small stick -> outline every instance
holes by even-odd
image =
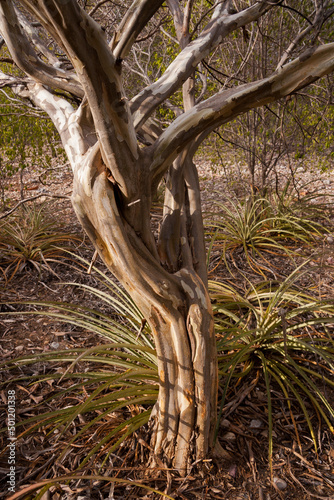
[[[141,326],[137,334],[136,339],[137,341],[139,337],[143,331],[145,327],[146,323],[147,322],[145,318],[144,317],[141,321]]]
[[[87,274],[91,274],[92,268],[96,261],[98,256],[98,251],[96,250],[95,249],[91,262],[87,271]]]
[[[10,215],[11,214],[18,208],[23,204],[37,199],[41,197],[49,197],[56,198],[71,199],[71,197],[67,195],[59,195],[47,193],[41,193],[39,194],[29,198],[24,199],[19,202],[11,209],[5,213],[0,215],[0,219],[2,219]]]

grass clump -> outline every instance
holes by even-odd
[[[35,406],[34,415],[25,416],[17,425],[17,439],[39,434],[53,449],[58,463],[79,475],[92,470],[96,476],[108,468],[115,455],[131,436],[136,435],[149,422],[152,409],[157,399],[159,388],[156,354],[149,327],[128,294],[104,273],[93,268],[97,286],[75,283],[65,284],[97,298],[104,312],[82,304],[55,302],[25,301],[27,310],[5,314],[46,315],[58,321],[65,322],[103,337],[107,342],[89,349],[76,348],[23,356],[1,364],[0,369],[10,374],[2,384],[3,389],[10,383],[28,388],[51,386],[45,397]],[[274,436],[275,420],[273,392],[280,394],[294,428],[297,442],[301,448],[298,414],[302,414],[315,449],[318,445],[314,418],[322,419],[333,433],[334,409],[322,387],[334,388],[334,308],[333,303],[318,301],[300,289],[296,284],[303,270],[299,267],[282,283],[266,280],[256,284],[249,283],[246,291],[215,281],[209,282],[217,336],[217,346],[222,393],[218,417],[224,417],[226,405],[232,397],[233,388],[239,384],[247,385],[252,380],[250,390],[254,389],[253,381],[263,386],[266,397],[265,413],[268,420],[269,460],[271,465]],[[80,258],[80,265],[88,267],[89,263]],[[58,476],[51,479],[50,484],[58,484]]]
[[[79,470],[91,460],[99,459],[102,468],[116,448],[130,435],[150,420],[151,409],[157,398],[158,388],[157,359],[149,329],[140,312],[126,292],[125,292],[105,274],[94,267],[99,288],[84,284],[68,283],[64,285],[78,288],[96,298],[108,309],[109,313],[87,307],[83,304],[74,304],[59,302],[27,301],[19,303],[27,307],[25,311],[20,311],[20,315],[42,315],[70,324],[105,338],[108,342],[88,349],[80,348],[23,356],[1,364],[0,369],[14,371],[21,367],[47,366],[48,374],[26,375],[12,379],[10,383],[38,384],[53,383],[60,389],[36,406],[36,415],[19,422],[18,427],[25,427],[19,437],[24,437],[42,428],[44,433],[51,434],[57,432],[57,442],[62,442],[59,453],[59,460],[84,441],[94,432],[101,434],[100,438],[83,457],[77,468]],[[45,407],[59,400],[59,409],[44,411]],[[78,258],[81,264],[90,265],[84,259]],[[70,432],[74,425],[76,431],[73,437]],[[0,314],[17,315],[17,311]],[[65,400],[68,403],[64,407],[61,402]]]

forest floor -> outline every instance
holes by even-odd
[[[140,485],[151,487],[174,499],[269,500],[310,500],[314,498],[334,500],[334,439],[330,431],[315,412],[312,418],[318,441],[318,449],[316,454],[305,420],[299,418],[297,439],[293,424],[280,409],[279,393],[273,392],[274,433],[272,477],[268,460],[268,412],[265,400],[265,385],[252,378],[231,388],[226,406],[223,410],[218,439],[225,452],[220,458],[214,457],[194,465],[184,479],[168,468],[147,469],[145,465],[149,450],[149,434],[146,427],[138,430],[112,455],[113,459],[100,471],[98,463],[93,463],[86,469],[77,474],[112,476],[127,483],[109,483],[100,479],[78,478],[55,485],[39,499],[65,500],[161,498],[160,494],[146,491]],[[107,340],[82,328],[42,315],[19,315],[25,306],[14,304],[20,301],[58,301],[84,303],[88,307],[105,309],[105,305],[85,291],[76,291],[69,283],[82,283],[99,287],[95,274],[87,272],[94,251],[88,239],[84,236],[72,210],[69,198],[48,200],[49,211],[65,224],[62,230],[74,233],[80,240],[73,248],[76,254],[86,259],[88,264],[79,270],[70,259],[63,256],[41,268],[40,272],[34,267],[26,266],[16,271],[10,280],[0,276],[1,305],[0,310],[0,363],[23,355],[44,353],[76,348],[89,348]],[[15,445],[15,492],[41,481],[74,473],[76,464],[87,454],[96,438],[88,439],[59,461],[58,457],[65,443],[42,426],[39,432],[20,439],[18,430]],[[57,383],[49,380],[32,385],[21,377],[49,372],[50,367],[46,361],[31,367],[20,366],[11,371],[4,369],[0,375],[0,428],[6,428],[9,391],[15,391],[16,415],[17,423],[48,408],[65,407],[68,402],[66,394],[52,402]],[[300,286],[318,297],[334,300],[334,245],[331,237],[318,238],[316,246],[303,252],[295,263],[283,255],[273,255],[271,261],[275,274],[267,279],[285,278],[299,264],[309,258],[307,277],[300,277]],[[211,213],[216,202],[229,203],[249,195],[249,181],[246,169],[238,165],[215,168],[208,161],[200,161],[199,168],[204,214]],[[321,202],[330,205],[334,190],[334,178],[331,171],[323,174],[301,165],[294,166],[294,181],[298,196],[322,194]],[[233,276],[221,261],[221,249],[213,247],[209,272],[210,279],[232,283],[242,289],[245,282],[258,283],[263,277],[248,268],[242,253],[237,253],[233,263]],[[69,170],[54,172],[41,184],[40,172],[29,171],[25,173],[25,195],[42,202],[46,193],[71,195],[71,176]],[[8,483],[9,452],[7,431],[0,433],[1,448],[0,457],[0,498],[9,498]],[[14,178],[7,194],[14,206],[19,199],[18,179]],[[281,186],[291,177],[290,165],[282,165],[279,173]],[[161,217],[161,209],[157,206],[152,218],[157,226]],[[27,492],[14,498],[35,498]],[[52,371],[64,370],[64,365],[60,362]],[[326,397],[334,404],[334,391]],[[102,264],[97,260],[96,266],[102,268]],[[101,430],[95,429],[98,437]],[[275,175],[272,179],[275,188]],[[333,234],[333,225],[329,222]]]

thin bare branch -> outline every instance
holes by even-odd
[[[304,38],[313,30],[317,27],[323,22],[324,14],[324,10],[322,6],[318,6],[314,17],[314,21],[312,23],[308,18],[309,25],[304,30],[300,31],[284,52],[278,64],[276,69],[280,69],[285,63],[291,55],[293,51]]]
[[[33,201],[42,197],[48,197],[60,199],[66,199],[70,200],[71,198],[70,196],[66,195],[55,194],[46,192],[42,192],[32,197],[27,198],[20,201],[11,209],[5,213],[0,215],[0,220],[5,218],[12,214],[13,213],[21,206],[26,203]]]
[[[98,2],[94,5],[94,7],[89,11],[89,15],[92,16],[93,16],[98,9],[103,5],[111,1],[109,0],[102,0]]]
[[[244,112],[271,102],[288,95],[306,86],[334,70],[334,42],[317,48],[307,50],[296,59],[265,79],[222,91],[191,109],[176,119],[171,126],[164,131],[156,142],[154,149],[154,159],[151,166],[152,172],[159,176],[188,143],[192,141],[203,132],[207,135],[216,128]]]

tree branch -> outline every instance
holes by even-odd
[[[83,91],[75,74],[47,64],[40,59],[31,46],[28,38],[22,30],[13,4],[8,0],[0,0],[0,31],[13,58],[18,67],[37,82],[44,84],[52,88],[59,88],[80,97],[83,97]]]
[[[103,30],[75,1],[51,0],[40,0],[44,27],[51,32],[55,32],[62,41],[63,46],[80,80],[87,99],[100,145],[104,164],[110,172],[112,181],[117,183],[121,192],[125,197],[128,203],[134,200],[138,192],[138,172],[140,167],[137,161],[139,155],[137,141],[127,101],[124,95],[120,73],[121,66],[112,53]],[[34,0],[25,0],[25,5],[30,4],[32,12],[34,9]]]
[[[58,131],[72,168],[73,170],[76,164],[82,162],[82,157],[91,145],[91,138],[85,136],[85,131],[80,122],[82,106],[76,112],[69,102],[57,96],[55,96],[40,84],[32,83],[28,83],[25,88],[21,90],[22,97],[29,97],[37,106],[48,114]]]
[[[48,60],[51,65],[55,65],[55,67],[59,67],[59,61],[56,55],[51,51],[50,51],[46,45],[39,36],[37,30],[33,26],[23,14],[22,12],[18,11],[16,13],[19,21],[26,34],[29,38],[39,53],[40,53]]]
[[[39,198],[44,197],[58,198],[71,200],[71,197],[66,195],[61,195],[44,192],[36,195],[32,197],[24,199],[19,202],[11,209],[5,213],[0,215],[0,220],[5,218],[12,214],[15,211],[22,205],[28,202],[33,201]]]
[[[294,92],[306,86],[334,70],[334,42],[317,48],[308,49],[296,59],[279,70],[275,71],[272,75],[262,80],[219,92],[214,96],[199,104],[176,119],[161,135],[154,145],[153,158],[151,169],[153,176],[161,176],[167,167],[189,142],[194,141],[197,136],[202,133],[202,139],[219,126],[230,121],[240,114],[252,109],[269,103]]]
[[[156,82],[146,88],[131,101],[131,110],[133,114],[135,127],[140,127],[141,125],[163,101],[175,92],[188,78],[192,74],[195,67],[216,47],[220,44],[225,37],[233,31],[251,22],[256,20],[276,5],[261,2],[257,2],[256,4],[235,14],[229,14],[227,9],[223,9],[220,3],[214,10],[212,18],[198,38],[187,45],[175,59],[164,73]]]
[[[280,69],[284,65],[286,61],[291,55],[293,51],[301,40],[303,40],[307,35],[309,33],[322,23],[324,15],[323,7],[318,6],[315,15],[313,23],[308,19],[306,18],[309,23],[309,26],[297,34],[294,40],[290,43],[289,47],[285,50],[278,64],[276,69]],[[282,5],[283,8],[287,6]],[[294,10],[296,9],[291,9]]]
[[[134,1],[124,17],[115,34],[111,43],[111,47],[116,58],[117,59],[122,59],[127,56],[138,35],[146,25],[151,18],[161,6],[164,0],[134,0]]]

